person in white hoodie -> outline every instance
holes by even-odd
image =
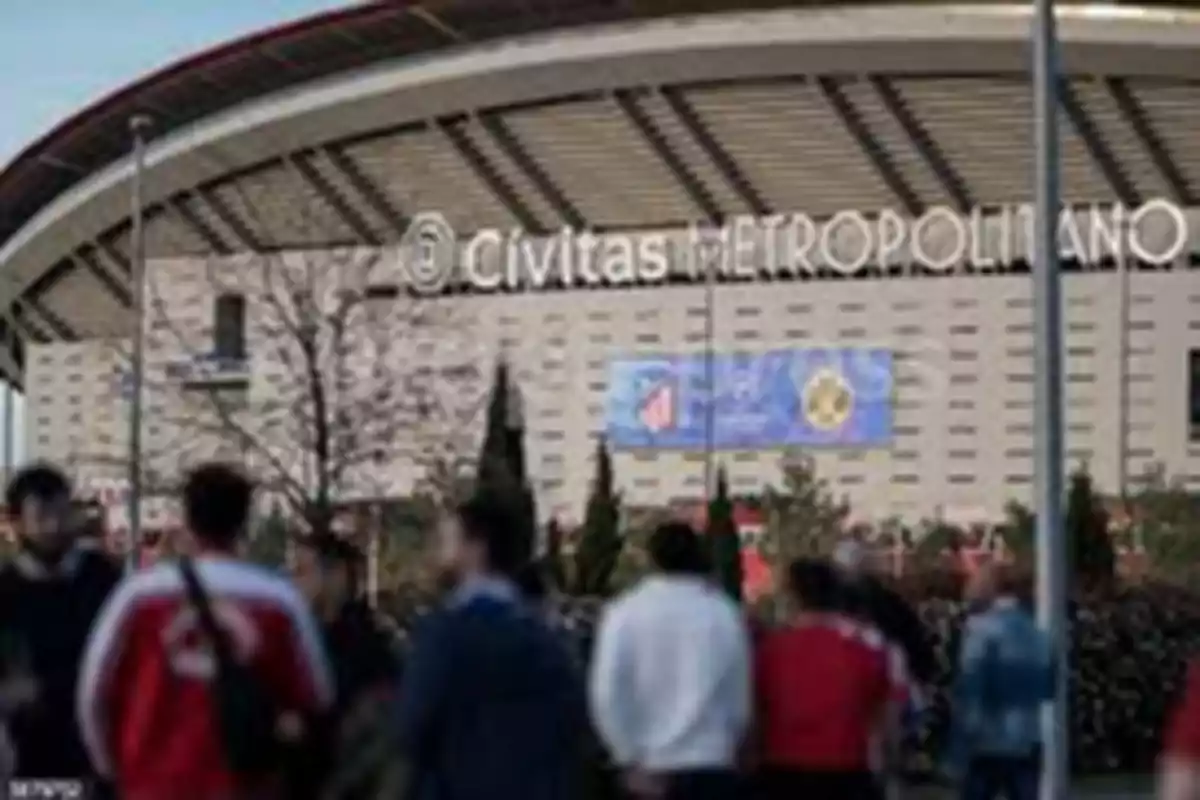
[[[751,640],[741,609],[708,578],[708,560],[701,542],[690,526],[678,522],[661,525],[650,538],[649,554],[656,571],[611,604],[602,617],[593,654],[589,686],[590,711],[597,732],[622,774],[626,790],[632,795],[667,800],[721,800],[742,796],[737,760],[752,719]]]

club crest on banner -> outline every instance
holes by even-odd
[[[852,388],[840,372],[830,368],[822,368],[813,373],[802,390],[803,412],[806,422],[816,429],[823,431],[835,431],[842,427],[853,413],[854,403],[854,393]]]

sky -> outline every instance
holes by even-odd
[[[0,0],[0,168],[8,164],[19,151],[83,106],[156,69],[208,47],[281,22],[352,4],[350,0]],[[24,444],[22,403],[16,403],[18,459]],[[0,415],[3,411],[4,396],[0,393]],[[0,424],[0,449],[5,432]]]

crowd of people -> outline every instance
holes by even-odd
[[[28,467],[12,478],[4,500],[20,547],[0,576],[0,767],[15,780],[77,780],[94,796],[136,800],[410,796],[419,800],[575,800],[585,753],[599,746],[612,766],[617,795],[637,800],[746,798],[892,798],[903,793],[902,752],[927,711],[937,666],[924,627],[907,602],[869,574],[861,547],[847,540],[829,559],[802,559],[786,567],[786,613],[769,624],[753,619],[713,581],[704,543],[688,524],[673,521],[656,528],[647,547],[654,571],[605,607],[587,654],[578,652],[550,609],[538,571],[520,561],[511,509],[502,499],[479,495],[448,513],[436,535],[438,563],[447,580],[441,604],[420,620],[402,652],[360,597],[361,555],[343,539],[317,531],[298,540],[289,574],[252,565],[237,554],[251,514],[253,485],[239,470],[211,463],[189,472],[181,491],[187,539],[180,558],[128,573],[87,539],[72,507],[72,487],[62,472],[47,464]],[[1002,567],[983,568],[966,588],[970,612],[958,646],[944,771],[964,799],[1037,797],[1041,755],[1040,708],[1053,695],[1059,664]],[[1200,670],[1196,670],[1167,734],[1160,792],[1166,800],[1200,799]]]

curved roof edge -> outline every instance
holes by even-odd
[[[444,0],[426,5],[405,0],[378,0],[312,15],[223,43],[164,67],[86,106],[25,147],[0,172],[0,243],[4,242],[54,199],[80,181],[127,155],[129,118],[144,111],[154,115],[159,135],[171,133],[197,120],[279,90],[380,61],[465,44],[589,24],[632,21],[681,15],[800,7],[832,9],[876,4],[859,0],[832,3],[819,0],[675,0],[669,3],[632,2],[615,4],[610,0],[552,0],[546,5],[528,3],[500,14],[481,0]],[[1090,6],[1060,8],[1060,14],[1086,18],[1200,23],[1200,16],[1186,11]],[[978,12],[1021,13],[1026,9],[989,2],[969,3],[954,8]]]
[[[378,13],[381,9],[373,3],[319,13],[266,28],[215,45],[174,61],[104,95],[89,103],[57,124],[17,153],[0,172],[0,181],[10,172],[21,168],[24,163],[37,160],[54,148],[55,144],[72,136],[78,129],[111,116],[114,109],[136,99],[145,91],[167,82],[184,73],[203,69],[211,64],[272,42],[299,35],[361,17],[366,13]]]

